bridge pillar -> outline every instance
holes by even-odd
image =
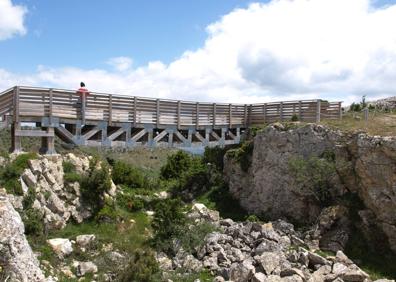
[[[46,127],[48,128],[43,128],[41,129],[48,131],[46,132],[52,135],[52,136],[41,137],[41,146],[40,150],[39,150],[41,154],[49,155],[56,154],[54,141],[55,139],[55,135],[54,128],[52,127]]]

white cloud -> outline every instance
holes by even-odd
[[[117,57],[111,58],[106,62],[113,67],[114,67],[115,70],[120,71],[125,71],[131,68],[133,62],[131,58],[127,57],[124,57],[120,56],[122,57]]]
[[[357,100],[364,94],[369,99],[396,94],[396,33],[393,29],[396,25],[396,4],[376,9],[369,0],[274,0],[265,4],[252,4],[244,9],[236,9],[207,27],[208,36],[203,46],[195,51],[187,51],[168,65],[155,61],[144,66],[132,69],[132,59],[124,57],[113,58],[108,61],[116,70],[110,71],[97,69],[85,70],[74,68],[39,68],[36,73],[26,76],[20,76],[3,70],[0,74],[0,86],[8,87],[14,84],[30,84],[74,88],[79,81],[83,80],[93,90],[121,93],[134,95],[223,102],[237,102],[248,103],[278,100],[322,98],[350,102]]]
[[[22,35],[26,34],[26,29],[24,25],[24,19],[27,12],[27,7],[19,5],[15,5],[9,0],[0,0],[0,40],[8,39],[16,35]]]

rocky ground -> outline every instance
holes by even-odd
[[[164,254],[158,254],[157,258],[162,268],[169,271],[177,269],[183,269],[189,271],[196,271],[202,269],[209,269],[216,277],[213,281],[231,281],[240,282],[251,281],[255,282],[286,281],[294,282],[305,281],[315,282],[324,281],[372,281],[367,273],[363,271],[346,256],[342,251],[338,251],[335,256],[326,256],[317,249],[310,248],[312,242],[306,239],[306,235],[295,230],[293,225],[282,220],[267,223],[251,222],[235,222],[230,219],[221,219],[216,211],[212,211],[200,204],[195,204],[189,216],[197,222],[202,221],[208,221],[218,226],[218,231],[208,234],[200,248],[193,254],[187,253],[181,249],[174,258],[169,258]],[[376,281],[393,281],[391,280],[381,279]]]

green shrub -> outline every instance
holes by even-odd
[[[209,164],[213,165],[220,171],[222,171],[224,165],[223,160],[227,149],[218,146],[214,147],[206,147],[205,150],[202,160],[203,164]]]
[[[336,174],[335,162],[332,158],[331,153],[327,153],[321,158],[314,156],[307,159],[299,157],[289,159],[289,167],[291,172],[294,176],[296,182],[300,189],[300,192],[308,196],[313,196],[317,201],[323,205],[327,205],[331,199],[332,180]]]
[[[158,281],[159,277],[160,269],[155,257],[154,253],[150,250],[144,250],[138,249],[133,255],[127,267],[125,268],[123,273],[119,277],[118,281],[125,282],[147,282]]]
[[[80,182],[82,177],[81,174],[80,174],[76,172],[72,172],[64,174],[64,180],[67,184],[68,183]]]
[[[117,205],[123,208],[128,211],[133,212],[141,210],[145,208],[145,202],[143,199],[139,198],[132,194],[127,193],[123,192],[125,193],[118,193],[117,196]]]
[[[297,122],[299,119],[297,115],[295,114],[293,114],[291,118],[292,123],[293,122]]]
[[[259,216],[258,218],[256,215],[249,215],[246,219],[246,221],[253,222],[260,222]]]
[[[174,240],[178,240],[185,230],[186,224],[187,222],[186,217],[183,211],[183,207],[182,202],[178,199],[165,199],[165,200],[158,202],[154,209],[155,213],[151,224],[154,234],[152,241],[153,245],[159,250],[163,251],[170,254],[174,254]]]
[[[116,221],[118,216],[116,204],[111,200],[105,200],[105,202],[103,206],[98,212],[96,215],[96,220],[102,222],[111,222]]]
[[[43,235],[44,231],[43,218],[41,214],[38,210],[31,208],[28,209],[23,211],[21,215],[24,225],[25,229],[25,233],[26,235],[39,236]]]
[[[176,153],[168,157],[166,164],[162,167],[160,172],[161,178],[165,179],[169,179],[180,178],[183,172],[187,170],[191,167],[193,159],[189,154],[181,150]]]
[[[15,160],[4,167],[0,169],[0,185],[4,186],[8,193],[19,195],[23,195],[21,184],[19,181],[19,178],[25,169],[28,168],[28,161],[31,159],[37,158],[37,154],[33,153],[20,154],[22,155],[17,156]]]
[[[24,211],[25,210],[30,209],[33,205],[34,202],[36,198],[36,194],[34,189],[33,188],[29,188],[27,193],[24,197],[22,202]]]
[[[62,165],[63,167],[64,172],[65,174],[70,173],[72,173],[76,172],[76,168],[74,164],[72,162],[68,161],[63,161]]]
[[[92,206],[94,214],[95,215],[100,209],[104,207],[104,203],[103,196],[104,192],[108,192],[111,188],[111,178],[109,170],[108,165],[103,162],[100,169],[95,169],[91,170],[87,176],[83,176],[80,183],[81,189],[80,187],[81,192],[82,200],[86,203]]]
[[[184,250],[190,253],[194,253],[201,247],[204,242],[204,239],[206,235],[213,232],[217,230],[215,226],[214,225],[207,222],[197,224],[193,224],[190,228],[186,228],[185,232],[181,233],[180,237],[179,239]]]
[[[125,185],[131,188],[141,188],[145,187],[145,178],[141,172],[136,168],[135,168],[130,165],[120,161],[116,161],[113,166],[113,169],[112,174],[113,180],[117,185],[120,184]]]
[[[232,149],[228,151],[227,150],[227,155],[234,159],[238,161],[242,170],[246,172],[247,172],[251,165],[252,157],[254,146],[254,145],[253,141],[246,141],[242,143],[240,147],[236,149]]]

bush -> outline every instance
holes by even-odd
[[[81,182],[81,174],[77,173],[75,165],[72,162],[68,161],[63,161],[62,166],[63,164],[64,176],[64,181],[67,183]]]
[[[145,201],[142,199],[135,196],[135,195],[124,192],[123,194],[119,193],[117,195],[117,204],[121,207],[128,211],[133,212],[141,210],[145,208]]]
[[[117,185],[120,184],[125,185],[131,188],[141,188],[145,187],[145,178],[141,172],[137,169],[125,163],[120,161],[116,161],[113,166],[113,169],[112,174],[113,180]]]
[[[228,151],[227,150],[227,155],[234,159],[238,161],[242,170],[246,172],[247,172],[251,165],[252,157],[254,146],[254,145],[253,141],[246,141],[242,143],[240,147],[236,149],[232,149]]]
[[[100,209],[104,207],[104,203],[103,196],[104,192],[108,192],[111,188],[111,178],[109,170],[108,165],[103,162],[100,169],[95,169],[91,170],[87,176],[83,176],[80,183],[82,200],[86,203],[92,206],[95,215]]]
[[[299,119],[297,115],[295,114],[294,113],[292,117],[291,118],[292,123],[293,122],[297,122]]]
[[[180,150],[176,153],[168,157],[166,164],[162,167],[160,172],[161,178],[166,179],[166,180],[171,179],[180,178],[183,172],[187,170],[191,167],[193,159],[190,155],[185,152]]]
[[[218,146],[214,147],[206,147],[205,150],[202,161],[205,164],[211,163],[210,164],[215,166],[217,170],[222,171],[224,166],[224,161],[223,163],[225,152],[226,154],[226,149]]]
[[[156,260],[153,252],[149,250],[142,250],[138,249],[134,254],[128,265],[124,270],[124,271],[120,276],[119,281],[124,282],[147,282],[158,281],[160,270],[158,264]]]
[[[307,159],[304,159],[300,157],[290,159],[289,163],[289,167],[292,173],[295,177],[295,181],[300,188],[300,192],[306,195],[314,197],[317,201],[323,205],[327,205],[331,199],[331,194],[332,180],[336,174],[335,162],[333,158],[334,155],[330,153],[324,153],[322,158],[314,156]]]
[[[207,222],[202,222],[204,223],[195,224],[191,225],[190,229],[186,228],[185,232],[182,233],[179,239],[184,250],[190,253],[196,253],[197,250],[201,247],[204,242],[204,239],[206,235],[215,231],[216,231],[216,227],[214,225]]]
[[[21,216],[24,224],[25,230],[25,234],[28,235],[36,236],[40,236],[44,234],[44,231],[43,218],[39,211],[36,210],[32,208],[23,211]]]
[[[178,240],[185,230],[186,224],[186,217],[183,211],[183,207],[182,202],[178,199],[165,199],[165,200],[158,202],[154,209],[155,213],[151,225],[154,232],[154,236],[152,242],[153,244],[158,250],[163,251],[169,254],[174,254],[174,240]]]
[[[105,200],[105,202],[103,206],[98,212],[96,216],[96,220],[102,222],[112,222],[116,220],[117,220],[118,215],[117,210],[115,203],[111,200]]]
[[[19,195],[23,195],[21,184],[19,181],[19,178],[25,169],[28,168],[28,161],[31,159],[37,158],[37,154],[33,153],[20,154],[22,155],[17,156],[15,160],[4,167],[0,169],[0,185],[4,186],[8,193]]]

